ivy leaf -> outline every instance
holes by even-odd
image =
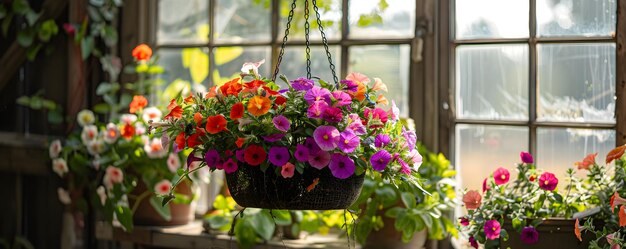
[[[253,227],[253,225],[249,218],[246,217],[241,219],[236,222],[234,232],[235,232],[235,236],[239,245],[243,249],[247,249],[251,248],[256,244],[256,240],[257,236]]]
[[[27,47],[31,46],[34,40],[34,38],[35,34],[33,29],[31,28],[26,28],[18,33],[17,38],[17,43],[23,47]]]
[[[33,26],[36,22],[37,20],[40,16],[41,15],[32,11],[31,11],[27,13],[26,12],[25,17],[29,26]]]
[[[160,204],[157,196],[153,195],[152,195],[150,199],[150,203],[151,205],[154,209],[164,220],[169,221],[170,221],[172,217],[171,216],[170,207],[166,205],[162,205]]]
[[[257,214],[252,216],[251,221],[252,225],[257,234],[261,236],[266,241],[271,239],[275,229],[275,225],[270,214],[268,210],[262,210],[262,211],[257,213]]]
[[[118,220],[124,229],[125,231],[130,232],[133,230],[133,218],[132,211],[128,207],[119,205],[115,209],[115,213]]]
[[[292,223],[292,218],[290,213],[286,210],[274,210],[273,209],[272,214],[274,214],[274,218],[276,225],[283,226],[291,225]]]
[[[55,23],[53,19],[49,19],[42,23],[39,30],[38,35],[38,36],[40,40],[45,42],[49,41],[52,36],[58,33],[58,27],[56,23]]]
[[[91,54],[94,48],[94,42],[93,37],[86,37],[82,40],[81,41],[81,55],[83,60],[87,59]]]

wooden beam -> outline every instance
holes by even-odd
[[[616,128],[616,146],[626,144],[626,70],[623,70],[626,66],[626,0],[619,0],[617,3],[617,20],[616,33],[617,37],[616,52]]]
[[[0,64],[3,68],[0,74],[0,92],[3,90],[17,71],[26,60],[26,49],[18,44],[15,40],[7,51],[2,56],[0,59]],[[46,0],[42,7],[42,14],[39,20],[55,19],[61,15],[69,0]]]

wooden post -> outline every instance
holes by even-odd
[[[626,67],[626,0],[619,0],[617,3],[617,20],[616,33],[617,37],[616,42],[616,114],[616,146],[626,144]]]
[[[68,39],[68,58],[67,56],[68,70],[67,97],[66,112],[66,116],[73,119],[80,110],[85,107],[86,101],[86,76],[85,61],[82,60],[80,44],[75,43],[73,39]],[[87,1],[71,1],[69,5],[69,21],[72,23],[79,24],[83,22],[87,15],[86,16]],[[67,124],[67,129],[68,133],[72,128],[75,121]]]

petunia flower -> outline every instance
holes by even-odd
[[[353,175],[355,171],[355,164],[353,160],[349,157],[338,153],[334,153],[331,157],[331,159],[329,167],[334,177],[341,179],[345,179]]]
[[[68,192],[64,189],[59,187],[57,190],[57,192],[58,198],[61,203],[65,205],[70,205],[71,203],[71,198],[69,192]]]
[[[170,181],[165,179],[155,184],[154,189],[155,194],[160,195],[165,195],[169,194],[170,190],[172,187],[172,185]]]
[[[409,165],[403,159],[398,156],[396,159],[400,165],[401,167],[400,172],[405,174],[408,175],[411,173],[411,169]]]
[[[379,94],[376,100],[376,103],[382,105],[389,105],[388,99],[383,95],[381,94],[380,96]]]
[[[522,162],[528,164],[532,164],[534,161],[532,155],[530,153],[523,151],[521,152],[520,153],[520,157]]]
[[[120,117],[120,121],[124,124],[131,124],[137,121],[137,116],[133,114],[122,114]]]
[[[49,157],[53,159],[58,157],[62,149],[62,146],[60,140],[56,139],[50,143],[49,150]]]
[[[120,136],[120,132],[117,126],[118,125],[116,125],[112,123],[108,123],[106,126],[106,131],[105,129],[103,138],[106,143],[111,144],[115,142]]]
[[[85,127],[86,125],[90,125],[94,123],[95,121],[95,117],[93,112],[85,109],[86,110],[81,110],[77,115],[77,121],[81,127]]]
[[[388,92],[388,89],[385,83],[384,84],[380,78],[374,78],[374,83],[372,87],[372,91],[376,91],[374,92],[381,91]]]
[[[263,140],[267,142],[276,142],[281,140],[286,135],[283,133],[278,133],[269,135],[266,136],[262,136]]]
[[[380,150],[375,153],[371,156],[370,161],[371,164],[373,169],[377,171],[383,171],[389,163],[391,161],[392,157],[390,153],[385,150]]]
[[[392,100],[392,104],[390,110],[388,111],[388,115],[389,117],[394,123],[398,121],[399,119],[400,111],[398,107],[396,105],[395,100]]]
[[[489,187],[487,180],[488,182],[488,178],[485,178],[482,184],[482,191],[483,193],[489,190],[490,189],[490,185]]]
[[[260,96],[254,96],[249,100],[248,105],[248,112],[254,116],[260,116],[265,114],[268,113],[271,107],[271,101],[268,97]]]
[[[500,185],[505,184],[509,181],[510,175],[509,171],[507,169],[500,167],[494,171],[493,176],[496,185]]]
[[[280,167],[287,163],[290,159],[290,155],[289,151],[287,147],[283,147],[275,146],[276,147],[271,147],[269,151],[269,161],[275,166]]]
[[[618,213],[619,221],[619,226],[622,227],[626,226],[626,214],[625,205],[621,205]]]
[[[238,128],[240,131],[244,131],[244,128],[245,126],[254,122],[254,120],[249,118],[240,118],[239,120],[238,118],[239,125],[238,123]]]
[[[360,117],[359,118],[358,114],[353,113],[348,115],[348,123],[347,129],[354,131],[356,135],[363,135],[367,133],[366,127],[363,124]]]
[[[223,115],[215,115],[207,118],[206,126],[205,128],[207,132],[211,134],[215,134],[219,133],[223,131],[227,131],[227,121]]]
[[[524,227],[521,232],[520,237],[521,241],[526,244],[534,244],[538,242],[539,238],[539,234],[537,230],[533,227],[531,226],[527,226],[529,227]]]
[[[211,149],[207,151],[204,156],[204,160],[207,166],[211,168],[215,168],[220,158],[219,152],[218,151],[214,149]]]
[[[267,158],[267,154],[265,150],[261,146],[257,145],[250,145],[245,149],[244,154],[244,158],[246,163],[252,166],[257,166],[264,162]]]
[[[135,129],[134,133],[139,136],[146,134],[146,127],[141,123],[137,122],[136,124],[135,122],[134,131]]]
[[[291,86],[297,91],[307,91],[314,87],[314,81],[303,77],[301,77],[294,80],[290,81]]]
[[[167,107],[168,110],[170,110],[170,113],[165,116],[164,119],[167,120],[178,119],[182,118],[183,110],[181,106],[177,104],[176,99],[172,99]]]
[[[138,61],[145,61],[150,60],[150,59],[152,55],[152,50],[148,45],[144,44],[140,44],[133,49],[131,53],[134,58]]]
[[[304,98],[306,100],[308,104],[312,104],[316,101],[324,101],[328,104],[330,104],[331,103],[330,98],[331,95],[329,90],[322,88],[318,86],[313,86],[312,88],[305,93]]]
[[[459,219],[459,224],[465,227],[466,226],[468,226],[470,222],[469,221],[466,217],[462,217],[460,218]]]
[[[611,212],[612,211],[613,211],[615,207],[615,206],[622,205],[626,204],[626,199],[621,197],[617,192],[614,192],[614,193],[610,199]]]
[[[322,118],[326,121],[332,123],[337,123],[342,121],[343,119],[343,115],[342,110],[336,107],[327,107],[322,114]]]
[[[238,119],[243,117],[244,113],[244,108],[243,103],[239,102],[238,102],[231,107],[230,116],[231,119],[234,120]]]
[[[181,164],[180,159],[178,155],[173,153],[169,153],[167,160],[167,165],[170,172],[175,173],[176,173],[178,169],[179,169]]]
[[[485,237],[486,235],[487,239],[492,240],[498,239],[500,237],[501,227],[500,223],[496,220],[490,220],[485,223],[484,227]]]
[[[69,170],[67,163],[64,158],[56,158],[52,160],[52,170],[61,177],[63,177]]]
[[[260,60],[262,61],[254,62],[248,62],[244,63],[241,69],[241,72],[247,74],[259,75],[258,74],[258,69],[261,65],[265,63],[265,59]]]
[[[240,78],[236,77],[238,78],[235,78],[230,81],[223,84],[219,87],[219,93],[220,93],[224,96],[236,96],[242,91],[243,87],[241,83],[239,82]]]
[[[153,159],[158,158],[162,158],[166,156],[168,152],[168,150],[163,147],[159,138],[153,138],[148,142],[144,144],[144,152],[145,150],[147,157]]]
[[[366,76],[363,74],[356,72],[352,72],[346,76],[346,79],[349,80],[365,84],[368,84],[370,81],[370,79]]]
[[[329,106],[325,101],[314,101],[309,107],[307,110],[307,117],[312,118],[322,118],[322,115]]]
[[[415,149],[410,151],[409,152],[408,157],[412,159],[411,160],[413,163],[414,170],[417,172],[423,161],[423,158],[419,151]]]
[[[231,174],[237,171],[238,169],[238,164],[231,158],[230,158],[223,163],[223,167],[224,171],[228,174]]]
[[[96,139],[98,134],[98,128],[94,125],[88,125],[84,126],[82,131],[81,134],[81,139],[83,143],[85,145],[92,141]]]
[[[124,178],[124,175],[121,169],[114,166],[110,166],[106,168],[104,178],[103,176],[103,181],[105,185],[108,189],[112,188],[114,184],[122,183]]]
[[[480,194],[475,190],[471,190],[464,194],[462,200],[468,210],[472,210],[476,209],[480,207],[482,198]]]
[[[608,164],[614,160],[621,158],[624,153],[625,153],[626,149],[626,145],[622,145],[622,146],[617,147],[612,150],[607,154],[605,162]]]
[[[300,162],[304,162],[308,161],[309,157],[309,152],[308,148],[304,145],[302,144],[298,144],[294,153],[294,157]]]
[[[337,143],[340,150],[345,153],[353,153],[360,143],[360,138],[351,130],[348,129],[340,133],[340,137],[338,143]]]
[[[245,162],[245,150],[241,149],[240,150],[236,150],[235,153],[235,157],[237,160],[237,161],[241,162]]]
[[[548,172],[544,172],[539,178],[538,180],[540,188],[541,188],[547,191],[552,191],[557,187],[558,181],[554,174]]]
[[[307,149],[308,149],[309,153],[309,154],[316,153],[316,152],[321,150],[321,149],[317,144],[314,138],[312,137],[307,137],[305,140],[304,144]]]
[[[143,108],[147,106],[148,102],[146,98],[143,96],[139,95],[135,95],[129,105],[129,113],[135,113],[140,111],[144,109]]]
[[[335,101],[333,105],[335,107],[341,107],[349,105],[352,103],[352,100],[349,94],[343,91],[335,91],[331,93]]]
[[[575,162],[574,164],[579,170],[583,169],[588,170],[591,166],[596,164],[595,159],[598,153],[593,153],[595,154],[589,154],[580,162]]]
[[[87,150],[90,155],[95,156],[99,155],[104,152],[105,148],[105,146],[104,142],[100,139],[94,139],[86,144]]]
[[[351,80],[347,80],[341,80],[340,83],[341,87],[342,85],[342,89],[346,90],[348,92],[353,93],[357,91],[358,91],[358,87],[359,85],[358,83]]]
[[[320,170],[327,166],[329,163],[331,159],[331,157],[330,153],[322,150],[318,150],[320,151],[313,152],[309,154],[309,159],[308,161],[311,166],[315,168]]]
[[[405,129],[405,127],[402,127],[402,134],[405,139],[407,145],[409,149],[410,150],[416,149],[415,148],[417,141],[417,136],[415,131]]]
[[[479,248],[478,241],[477,243],[476,239],[472,236],[468,238],[470,239],[468,240],[471,246],[477,249]]]
[[[390,143],[391,141],[390,137],[388,135],[384,134],[378,134],[375,138],[375,139],[374,143],[377,148],[380,148]]]
[[[278,131],[287,132],[290,128],[290,122],[286,117],[282,115],[278,115],[272,119],[272,121],[276,129],[280,130]]]
[[[336,127],[330,126],[320,126],[315,129],[313,136],[315,141],[320,148],[325,151],[331,151],[337,147],[337,143],[339,139],[339,132]]]
[[[376,108],[372,109],[368,108],[364,108],[364,115],[366,119],[368,122],[368,126],[371,128],[381,128],[388,120],[388,116],[387,112],[380,108]]]
[[[295,167],[292,163],[288,162],[286,164],[281,167],[281,174],[283,177],[284,178],[289,178],[293,177],[293,176],[295,172]]]

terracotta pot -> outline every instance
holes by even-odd
[[[579,248],[581,249],[588,248],[589,242],[592,238],[591,233],[583,233],[583,240],[582,242],[577,239],[574,232],[575,219],[563,219],[553,218],[551,219],[546,219],[536,228],[539,233],[539,239],[537,243],[531,245],[523,243],[520,237],[520,233],[513,229],[510,220],[505,220],[504,226],[510,238],[506,241],[500,239],[500,248],[525,248],[546,249],[563,248],[574,249]]]
[[[416,232],[412,240],[407,243],[402,243],[402,232],[395,230],[395,219],[390,218],[383,216],[383,221],[384,227],[377,231],[373,230],[369,235],[367,239],[366,244],[361,248],[366,249],[387,249],[391,248],[398,249],[423,249],[427,239],[428,234],[426,229]]]
[[[145,226],[164,226],[183,225],[187,224],[195,218],[195,203],[187,204],[178,204],[171,202],[169,204],[171,216],[171,220],[167,221],[153,208],[149,201],[153,194],[150,194],[149,196],[141,200],[137,209],[133,215],[133,221],[134,225]],[[193,194],[191,186],[187,181],[183,181],[175,190],[176,193],[182,194],[190,198],[193,198]],[[138,196],[147,191],[145,184],[140,179],[138,186],[131,192],[133,195]],[[134,204],[135,200],[130,199],[129,201],[131,208]]]

